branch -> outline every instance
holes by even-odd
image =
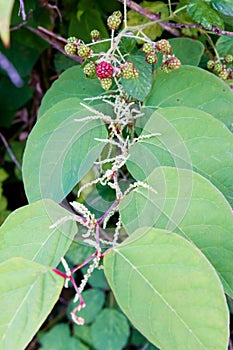
[[[198,24],[184,24],[180,23],[168,22],[164,21],[164,22],[157,23],[159,26],[175,35],[176,36],[180,36],[180,32],[175,29],[177,28],[181,29],[186,28],[197,28],[209,31],[217,35],[224,35],[233,36],[233,32],[222,30],[213,25],[211,29]],[[152,21],[157,21],[160,19],[160,15],[154,13],[144,8],[133,1],[131,0],[126,0],[126,2],[127,6],[140,14],[146,18],[147,18]],[[118,0],[119,2],[124,3],[124,0]]]
[[[15,68],[5,55],[3,55],[0,51],[0,68],[1,68],[6,71],[11,81],[15,86],[19,88],[23,86],[24,83],[20,76]]]
[[[61,52],[66,56],[67,56],[66,52],[64,50],[64,45],[68,42],[63,37],[59,36],[48,30],[40,26],[36,29],[32,27],[28,26],[26,28],[49,43],[52,46]],[[72,59],[80,63],[82,63],[82,59],[80,57],[76,56],[68,56]]]
[[[126,0],[126,3],[128,7],[137,12],[146,18],[147,18],[152,21],[156,21],[160,20],[160,16],[159,14],[155,14],[152,12],[144,8],[133,1],[131,0]],[[159,25],[159,26],[169,32],[175,36],[180,36],[180,35],[179,31],[174,28],[171,28],[170,23],[168,22],[161,22],[156,24]],[[124,0],[117,0],[120,2],[124,4]]]

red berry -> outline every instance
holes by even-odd
[[[103,61],[97,65],[96,68],[96,73],[98,78],[101,79],[109,78],[113,73],[113,66],[109,63],[105,61]]]

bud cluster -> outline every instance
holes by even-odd
[[[96,29],[93,29],[90,33],[91,43],[87,44],[73,36],[67,39],[67,43],[64,48],[66,53],[69,55],[78,55],[83,61],[83,71],[87,78],[92,78],[96,77],[98,78],[103,89],[107,91],[111,88],[114,79],[117,84],[117,79],[137,79],[140,73],[139,70],[130,59],[126,60],[123,54],[120,51],[118,46],[114,47],[118,41],[114,41],[114,31],[118,30],[122,22],[122,13],[119,11],[115,11],[108,17],[107,22],[108,28],[112,31],[111,38],[111,48],[106,52],[94,53],[91,47],[100,40],[101,36],[100,32]],[[165,73],[175,69],[179,68],[181,63],[180,63],[179,59],[172,55],[172,49],[171,45],[167,40],[163,39],[152,43],[148,37],[142,47],[142,51],[145,56],[145,61],[151,65],[158,63],[158,52],[162,53],[163,57],[161,68]],[[226,60],[231,60],[228,56]]]
[[[233,61],[233,56],[229,54],[227,54],[220,60],[209,60],[207,63],[207,69],[211,71],[221,79],[224,80],[232,80],[233,78],[233,69],[227,65],[231,64]]]

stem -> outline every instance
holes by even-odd
[[[20,4],[20,6],[18,14],[19,16],[21,11],[23,21],[26,21],[26,16],[24,4],[23,0],[19,0]]]
[[[171,2],[172,1],[168,0],[169,14],[171,17],[172,13]]]
[[[66,275],[66,274],[55,268],[52,269],[53,271],[54,272],[58,275],[66,279],[67,278],[69,277]]]
[[[124,0],[124,27],[126,30],[127,26],[127,7],[126,0]]]
[[[7,142],[5,138],[2,133],[0,133],[0,137],[8,153],[12,160],[18,168],[21,172],[22,171],[22,167],[21,166],[14,155]]]
[[[113,209],[119,204],[119,199],[116,199],[114,202],[109,208],[97,221],[98,224],[102,223],[104,220],[112,210]]]
[[[210,36],[205,32],[203,33],[207,38],[207,39],[213,50],[215,54],[215,57],[216,55],[218,61],[220,61],[220,57],[217,50],[216,49],[216,48]]]
[[[96,256],[96,251],[95,253],[91,255],[91,256],[86,259],[81,263],[77,265],[71,270],[71,274],[72,274],[84,266],[88,263]]]
[[[96,247],[98,251],[100,248],[99,232],[99,225],[97,221],[96,226],[96,232],[95,236],[96,240]]]

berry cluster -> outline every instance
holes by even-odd
[[[107,92],[111,87],[114,79],[117,85],[118,85],[117,79],[137,79],[139,76],[139,71],[132,61],[128,60],[125,60],[125,56],[120,52],[118,45],[120,33],[118,34],[118,39],[114,40],[114,31],[118,29],[122,22],[122,15],[120,11],[115,11],[108,17],[107,22],[108,27],[112,32],[111,39],[111,46],[108,52],[101,52],[97,54],[92,51],[91,46],[100,40],[101,35],[97,29],[93,29],[90,34],[92,43],[87,44],[73,36],[67,39],[67,43],[64,48],[66,53],[69,55],[77,55],[84,60],[83,69],[84,74],[89,78],[97,77],[98,78],[103,89]],[[180,63],[179,59],[172,55],[172,49],[171,45],[167,40],[163,39],[152,43],[148,37],[142,47],[142,52],[144,53],[146,62],[152,65],[158,62],[157,54],[162,52],[163,58],[161,68],[165,73],[180,67]]]
[[[92,51],[90,47],[86,45],[80,40],[75,37],[70,37],[67,39],[67,43],[64,47],[65,52],[69,55],[77,55],[81,58],[85,59],[90,57],[92,53]]]
[[[233,56],[229,54],[226,54],[222,60],[218,60],[214,61],[215,60],[209,60],[207,63],[207,68],[220,78],[220,79],[225,80],[232,80],[233,78],[233,70],[231,67],[227,67],[227,65],[231,64],[233,61]]]
[[[127,61],[120,67],[121,71],[121,75],[123,79],[137,78],[139,77],[139,73],[138,69],[134,66],[133,62]]]
[[[163,54],[163,59],[161,67],[161,70],[167,73],[171,71],[172,70],[177,69],[180,67],[181,63],[179,59],[173,55],[171,55],[172,53],[172,47],[170,43],[166,40],[162,39],[155,43],[148,42],[144,43],[142,47],[142,51],[145,55],[145,59],[147,63],[152,64],[154,64],[158,62],[158,58],[155,52],[159,52]]]
[[[108,17],[107,22],[108,28],[112,30],[116,30],[120,27],[122,20],[122,13],[119,11],[114,11],[112,15]]]

